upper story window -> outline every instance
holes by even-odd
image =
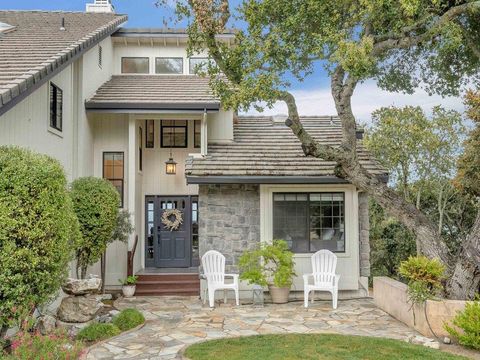
[[[183,74],[183,58],[167,58],[162,57],[162,58],[158,57],[157,59],[156,57],[155,70],[156,74]]]
[[[344,193],[273,193],[273,239],[284,239],[289,245],[292,251],[296,253],[306,253],[315,252],[322,249],[327,249],[334,252],[345,252],[345,216]]]
[[[138,149],[139,165],[139,171],[143,171],[143,131],[141,127],[139,127]]]
[[[208,58],[190,58],[189,61],[189,74],[195,74],[198,72],[195,70],[206,70],[206,66],[208,62]]]
[[[146,143],[145,147],[148,148],[154,148],[154,137],[155,139],[154,132],[154,120],[146,120],[146,125],[145,123],[146,131]]]
[[[50,127],[58,131],[62,131],[63,127],[63,91],[57,86],[53,83],[50,83],[49,95],[50,121]]]
[[[131,73],[148,74],[149,72],[149,58],[147,57],[122,57],[122,67],[121,72],[124,73]]]
[[[194,120],[194,147],[196,148],[200,148],[201,146],[201,120]]]
[[[184,120],[161,120],[161,148],[186,148],[188,145],[188,122]]]

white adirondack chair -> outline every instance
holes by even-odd
[[[236,304],[238,307],[239,303],[239,274],[225,274],[225,258],[219,251],[211,250],[205,253],[202,257],[202,264],[205,277],[207,281],[209,304],[210,307],[214,307],[215,291],[224,289],[224,302],[227,303],[226,290],[232,290],[235,292]],[[233,278],[233,283],[225,283],[225,277]]]
[[[311,300],[313,304],[314,298],[314,291],[326,291],[332,294],[333,309],[337,309],[338,291],[338,284],[340,275],[335,274],[337,260],[337,256],[329,250],[320,250],[311,256],[312,268],[313,273],[303,275],[304,281],[304,305],[307,309],[308,305],[309,292],[313,292]],[[313,278],[313,284],[308,283],[310,278]]]

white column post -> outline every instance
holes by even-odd
[[[131,215],[131,221],[135,228],[135,193],[136,161],[136,124],[135,119],[133,114],[129,114],[128,123],[128,169],[127,188],[128,210]],[[130,237],[128,249],[130,250],[133,246],[135,238],[135,231]]]
[[[208,151],[208,135],[207,116],[207,111],[205,108],[201,124],[201,154],[202,156],[206,156]]]

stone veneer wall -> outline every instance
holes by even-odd
[[[216,250],[222,253],[226,258],[226,272],[238,272],[238,259],[245,250],[255,247],[260,241],[260,198],[259,185],[241,184],[217,184],[213,185],[199,185],[199,243],[200,257],[209,250]]]
[[[359,229],[360,269],[360,276],[366,277],[370,277],[370,255],[369,232],[370,228],[369,219],[369,206],[368,195],[362,192],[358,194],[359,214]]]

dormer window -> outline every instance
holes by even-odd
[[[183,74],[183,58],[158,58],[160,57],[156,58],[155,70],[156,74]]]

